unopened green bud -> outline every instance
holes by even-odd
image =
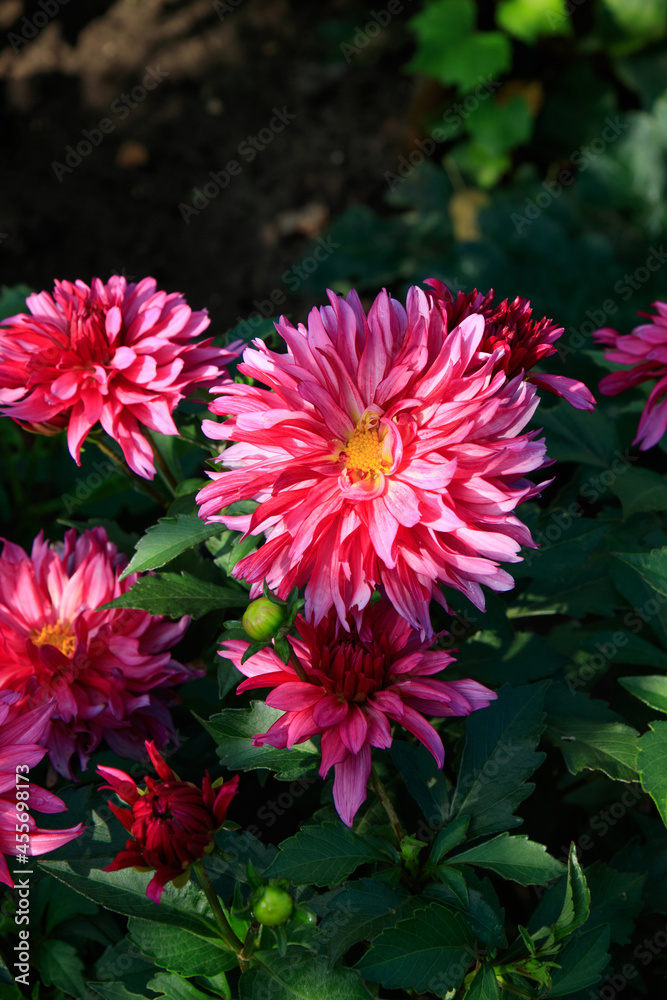
[[[250,603],[243,616],[242,621],[243,626],[248,635],[255,641],[269,640],[274,636],[285,620],[285,607],[274,603],[263,596]]]
[[[290,894],[284,890],[274,886],[268,885],[254,893],[251,904],[253,916],[260,924],[271,927],[277,926],[286,923],[292,915],[294,908],[294,902]]]

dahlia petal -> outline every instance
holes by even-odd
[[[366,744],[357,755],[349,754],[342,762],[335,764],[335,776],[333,788],[334,803],[339,816],[345,825],[351,828],[357,811],[366,798],[367,783],[370,776],[371,766],[371,750]]]
[[[368,725],[363,711],[358,705],[352,704],[344,719],[338,725],[338,730],[341,740],[346,748],[353,754],[358,754],[367,739],[368,729]]]
[[[532,383],[566,399],[575,409],[593,411],[595,406],[595,399],[589,389],[580,381],[563,376],[543,374],[534,374],[529,378]]]
[[[323,730],[337,725],[343,721],[348,713],[348,704],[345,700],[330,695],[321,698],[315,706],[313,710],[313,720],[319,729]]]

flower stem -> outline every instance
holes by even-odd
[[[370,780],[374,791],[382,805],[387,815],[399,845],[404,837],[404,832],[397,814],[383,784],[378,776],[374,766],[371,766]]]
[[[150,483],[138,475],[126,465],[126,463],[104,442],[97,437],[89,436],[89,440],[93,441],[97,447],[127,475],[140,486],[141,489],[160,505],[166,508],[170,505],[168,502]]]
[[[290,648],[289,663],[294,669],[300,680],[307,683],[312,683],[311,679],[307,674],[304,668],[291,647]]]
[[[208,873],[201,859],[193,863],[193,867],[212,911],[222,938],[225,942],[237,955],[240,963],[246,960],[241,958],[243,944],[232,928],[224,914]]]

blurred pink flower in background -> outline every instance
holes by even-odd
[[[0,689],[19,691],[23,710],[49,703],[50,722],[41,740],[47,746],[51,763],[60,773],[72,777],[70,759],[76,751],[82,768],[103,739],[122,757],[141,758],[147,735],[163,746],[174,734],[168,705],[175,700],[168,689],[202,674],[173,660],[169,651],[180,639],[190,622],[187,617],[175,622],[134,609],[93,610],[128,590],[138,578],[134,573],[121,582],[117,579],[128,561],[107,538],[103,528],[97,527],[78,535],[74,529],[66,532],[64,542],[50,545],[39,532],[29,557],[21,547],[6,541],[0,559],[0,650],[3,665],[0,674]]]
[[[440,299],[414,286],[408,292],[407,309],[383,291],[365,315],[356,292],[350,292],[346,300],[329,292],[331,306],[311,310],[307,328],[283,319],[275,325],[289,348],[286,354],[271,352],[261,340],[245,352],[239,371],[270,387],[224,384],[210,408],[214,414],[232,416],[223,423],[204,420],[204,431],[213,439],[236,442],[217,459],[228,471],[208,473],[212,481],[199,492],[200,516],[252,534],[266,533],[265,545],[237,563],[233,574],[252,583],[251,597],[259,595],[263,580],[283,600],[294,586],[305,586],[306,619],[318,623],[334,605],[341,621],[366,606],[375,587],[380,587],[410,624],[432,636],[429,608],[431,597],[447,607],[439,583],[462,591],[478,607],[484,609],[483,584],[498,592],[511,589],[514,580],[498,563],[520,561],[520,546],[535,547],[529,531],[512,513],[518,504],[541,490],[524,476],[546,465],[545,445],[535,432],[521,433],[539,404],[535,387],[523,380],[523,371],[508,376],[501,363],[507,352],[503,343],[484,355],[485,320],[475,313],[450,330]],[[252,515],[229,516],[223,510],[237,500],[260,501]]]
[[[300,637],[287,637],[307,680],[302,680],[292,663],[284,664],[273,649],[267,647],[240,663],[249,642],[226,639],[219,654],[228,659],[248,678],[239,685],[237,693],[253,689],[270,687],[274,689],[266,698],[267,705],[285,712],[266,733],[254,736],[254,745],[268,744],[278,748],[288,748],[321,733],[322,760],[319,772],[324,778],[333,765],[335,769],[333,792],[336,809],[343,822],[351,826],[356,812],[366,797],[366,787],[371,767],[371,747],[388,748],[392,741],[389,719],[396,721],[416,737],[430,750],[439,768],[443,766],[444,750],[441,738],[424,716],[465,716],[497,699],[495,693],[472,679],[448,682],[430,678],[454,661],[449,652],[430,650],[431,641],[425,643],[384,598],[365,608],[357,627],[351,622],[349,632],[344,629],[333,611],[315,628],[298,615],[296,625]]]
[[[161,757],[153,743],[148,741],[145,745],[159,778],[145,777],[146,790],[140,791],[131,776],[116,768],[98,766],[97,771],[109,784],[103,787],[111,788],[131,809],[123,809],[110,802],[110,808],[132,837],[105,871],[115,871],[130,867],[145,871],[155,869],[155,874],[147,888],[147,896],[158,904],[165,885],[171,880],[178,889],[188,881],[192,864],[208,854],[214,848],[214,835],[224,822],[229,805],[237,790],[239,778],[235,776],[226,783],[221,778],[212,783],[207,771],[204,776],[201,789],[191,782],[181,781]]]
[[[113,275],[106,284],[94,277],[90,288],[83,282],[56,281],[54,291],[30,295],[25,303],[29,311],[8,318],[0,323],[0,401],[2,412],[29,430],[51,434],[67,429],[68,448],[79,465],[81,445],[98,420],[106,433],[118,443],[130,468],[140,476],[151,480],[155,474],[152,448],[141,427],[169,435],[179,434],[171,416],[178,402],[200,385],[208,386],[227,378],[225,365],[239,354],[240,341],[225,349],[213,346],[211,340],[192,340],[210,324],[205,309],[193,313],[181,294],[158,291],[153,277],[128,285],[125,278]]]
[[[596,401],[590,391],[581,381],[565,376],[539,373],[527,374],[539,362],[556,353],[555,341],[565,332],[550,319],[533,320],[531,302],[519,297],[494,305],[494,291],[490,290],[485,296],[476,291],[466,293],[459,291],[455,296],[443,282],[429,278],[424,284],[431,286],[447,316],[448,329],[452,328],[470,315],[481,314],[485,320],[485,332],[479,348],[480,353],[491,354],[499,348],[496,364],[497,370],[504,370],[509,379],[521,373],[533,384],[565,399],[575,408],[592,411]]]
[[[667,429],[667,303],[658,301],[653,303],[658,315],[642,314],[650,321],[636,326],[630,334],[622,335],[610,328],[603,328],[594,332],[593,336],[597,342],[612,349],[605,351],[605,358],[610,361],[632,366],[630,370],[612,372],[601,379],[599,387],[603,395],[613,396],[647,381],[655,381],[641,417],[634,443],[639,445],[641,450],[647,450],[658,443]]]
[[[56,795],[22,779],[45,755],[46,749],[38,744],[49,724],[50,708],[48,704],[27,712],[18,707],[19,693],[5,691],[0,693],[0,883],[10,886],[14,884],[5,856],[18,856],[17,845],[26,846],[25,856],[31,857],[48,853],[78,837],[85,828],[79,823],[74,827],[52,831],[40,829],[32,815],[33,811],[50,814],[66,811],[66,806]],[[17,802],[17,789],[21,793]]]

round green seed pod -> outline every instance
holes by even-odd
[[[271,927],[286,923],[292,915],[294,908],[294,902],[290,894],[284,890],[270,885],[264,887],[254,895],[251,904],[253,916],[260,924]]]

